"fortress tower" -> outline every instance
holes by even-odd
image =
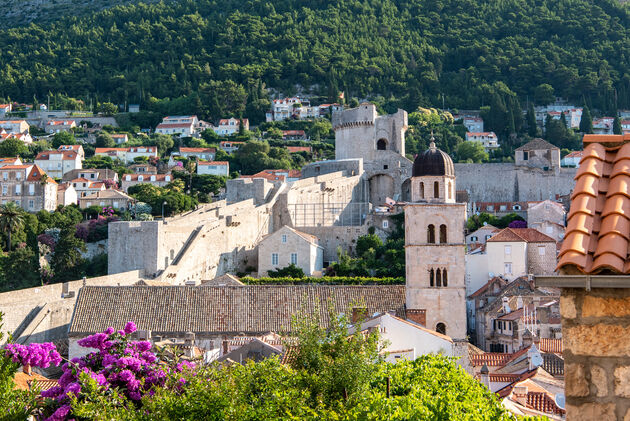
[[[418,155],[413,164],[411,183],[411,202],[405,206],[406,293],[406,303],[408,315],[414,320],[429,328],[450,336],[454,339],[466,339],[465,246],[464,227],[466,220],[466,205],[455,202],[455,175],[453,162],[449,155],[438,149],[432,139],[428,150]]]

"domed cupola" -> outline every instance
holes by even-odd
[[[428,150],[420,154],[419,153],[413,162],[412,177],[433,176],[455,176],[454,165],[450,156],[436,147],[433,136]]]

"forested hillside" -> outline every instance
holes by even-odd
[[[607,112],[630,107],[630,17],[626,7],[613,0],[280,0],[189,0],[180,2],[119,6],[84,17],[69,17],[50,24],[0,30],[0,97],[29,102],[36,97],[42,101],[49,92],[63,92],[86,100],[146,103],[151,98],[179,98],[179,110],[216,118],[222,114],[255,114],[260,118],[268,104],[260,95],[263,85],[291,95],[298,85],[333,99],[338,91],[346,91],[346,98],[382,95],[389,108],[400,106],[410,110],[424,104],[464,109],[489,105],[497,93],[507,103],[513,99],[543,101],[549,90],[535,88],[547,83],[553,87],[553,93]]]

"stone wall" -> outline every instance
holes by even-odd
[[[259,205],[264,203],[267,199],[271,191],[274,187],[274,183],[270,182],[263,178],[257,178],[253,179],[235,179],[227,180],[226,185],[226,201],[231,204],[249,199],[254,199],[255,203]]]
[[[71,293],[63,297],[64,284],[55,284],[32,288],[13,291],[0,294],[0,310],[3,314],[3,320],[2,333],[13,333],[15,340],[22,343],[54,341],[66,337],[67,327],[71,318],[79,289],[84,285],[82,280],[67,282],[67,290]],[[87,279],[86,285],[112,286],[121,285],[131,285],[143,278],[143,273],[139,270],[107,276]]]
[[[582,289],[563,288],[560,304],[565,365],[565,391],[567,399],[567,420],[596,420],[601,421],[630,419],[630,339],[630,289],[594,289],[588,292]]]
[[[528,274],[539,275],[550,275],[555,272],[556,264],[556,256],[557,252],[556,247],[556,243],[546,242],[548,243],[527,243],[527,260],[528,266],[527,270]],[[544,251],[544,254],[541,254],[541,247]]]
[[[469,202],[525,201],[537,201],[549,199],[555,200],[556,195],[566,195],[572,192],[574,184],[574,178],[577,168],[561,168],[556,171],[545,171],[541,169],[516,166],[510,163],[466,164],[455,164],[455,171],[457,178],[457,189],[467,191],[469,195]]]

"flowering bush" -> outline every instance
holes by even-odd
[[[61,363],[62,359],[60,355],[57,351],[55,345],[51,343],[44,343],[40,344],[36,343],[25,345],[10,343],[4,346],[5,355],[11,358],[13,362],[25,366],[48,368],[51,364],[57,366]]]
[[[169,376],[177,373],[194,369],[194,364],[186,362],[175,363],[173,367],[160,360],[151,350],[151,343],[147,341],[130,341],[130,335],[137,330],[134,322],[128,322],[122,330],[115,331],[112,327],[103,332],[89,336],[78,341],[81,347],[97,349],[83,357],[74,359],[62,366],[63,373],[59,381],[59,385],[42,393],[43,397],[47,398],[45,412],[49,417],[47,421],[65,420],[72,416],[73,408],[72,402],[80,402],[89,398],[89,394],[84,388],[90,389],[95,384],[100,394],[105,396],[116,395],[123,406],[125,400],[138,404],[145,395],[153,395],[155,387],[164,387]],[[175,387],[180,389],[185,382],[178,382]]]
[[[510,222],[508,226],[510,228],[527,228],[527,222],[525,221],[519,220],[515,220],[511,222]]]
[[[43,244],[49,247],[50,251],[54,252],[54,248],[57,242],[57,241],[52,235],[44,233],[45,234],[40,234],[37,238],[39,243]]]

